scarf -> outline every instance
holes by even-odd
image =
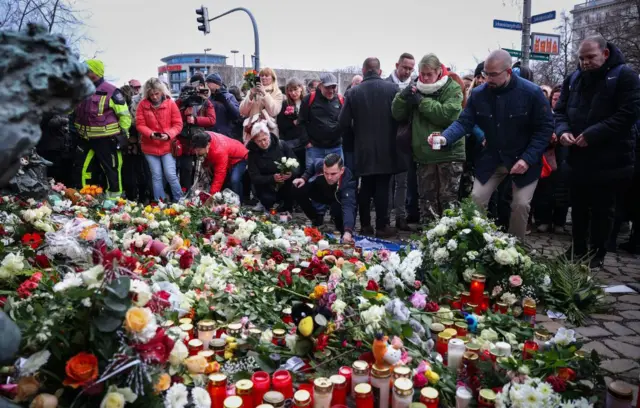
[[[396,74],[396,70],[393,70],[391,74],[392,79],[394,83],[398,85],[398,86],[401,91],[405,89],[406,87],[410,85],[411,81],[411,75],[407,80],[403,81],[400,81]]]
[[[416,83],[416,86],[419,92],[426,95],[430,95],[435,93],[441,89],[445,85],[450,78],[447,76],[443,76],[441,79],[432,84],[428,84],[422,83],[419,79]]]

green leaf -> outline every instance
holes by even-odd
[[[108,292],[112,293],[112,294],[121,299],[128,297],[130,286],[130,278],[126,277],[123,277],[116,279],[109,283],[106,288]]]
[[[129,303],[127,298],[123,299],[116,297],[109,293],[104,299],[104,304],[106,308],[112,311],[117,312],[123,313],[128,309]]]
[[[99,331],[105,333],[110,333],[116,330],[122,323],[122,318],[117,318],[108,314],[104,313],[93,320],[94,324]]]
[[[412,336],[413,334],[413,330],[411,326],[407,324],[402,326],[402,335],[404,338],[408,338]]]
[[[376,291],[364,290],[363,293],[363,297],[366,299],[374,299],[376,298],[378,293]]]

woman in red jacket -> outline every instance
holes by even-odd
[[[182,192],[176,171],[176,162],[171,152],[171,140],[177,137],[181,130],[183,125],[179,109],[169,95],[165,85],[158,78],[151,78],[144,84],[144,99],[140,102],[136,115],[136,126],[141,138],[141,149],[145,156],[151,170],[153,191],[155,200],[165,200],[164,178],[170,186],[173,200],[178,202],[182,197]]]

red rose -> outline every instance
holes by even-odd
[[[169,337],[166,334],[162,328],[158,328],[155,337],[147,343],[134,346],[134,348],[139,354],[141,359],[147,363],[156,364],[165,364],[174,346],[174,341]]]
[[[284,260],[284,256],[279,251],[275,250],[274,250],[271,255],[271,258],[278,264],[282,263]]]
[[[369,280],[366,287],[366,290],[378,292],[379,291],[379,287],[378,283],[373,280]]]
[[[290,270],[286,269],[281,272],[278,277],[278,286],[280,287],[291,286],[292,284],[292,275]]]
[[[566,381],[574,381],[576,377],[576,374],[574,370],[570,368],[559,368],[557,376],[560,378]]]
[[[327,334],[323,333],[318,336],[316,343],[315,351],[324,351],[325,349],[328,345],[329,340],[329,336]]]
[[[35,249],[39,247],[43,241],[41,236],[37,233],[26,233],[22,238],[22,243],[29,246],[33,249]]]
[[[46,255],[41,254],[35,256],[34,261],[35,265],[41,268],[49,268],[51,265],[49,260]]]
[[[566,391],[566,381],[561,378],[557,376],[549,376],[546,378],[546,382],[550,384],[555,392],[561,393],[562,392]]]
[[[439,310],[439,306],[436,302],[432,301],[428,302],[427,302],[425,306],[425,311],[430,312],[436,312]]]
[[[344,253],[343,251],[338,249],[338,250],[333,251],[333,255],[338,258],[344,257]]]
[[[426,385],[428,381],[424,374],[425,373],[417,373],[413,378],[414,388],[416,388],[420,389],[426,386]]]
[[[186,269],[190,268],[193,263],[194,259],[193,253],[191,251],[187,251],[180,257],[179,261],[179,265],[181,269]]]

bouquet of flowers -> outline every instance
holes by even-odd
[[[260,80],[258,72],[254,70],[248,70],[243,76],[243,78],[249,89],[254,88]]]
[[[284,175],[289,173],[293,173],[293,171],[299,167],[298,159],[285,157],[283,156],[280,161],[275,161],[279,174]],[[284,182],[276,182],[276,190],[280,189],[279,188]]]

